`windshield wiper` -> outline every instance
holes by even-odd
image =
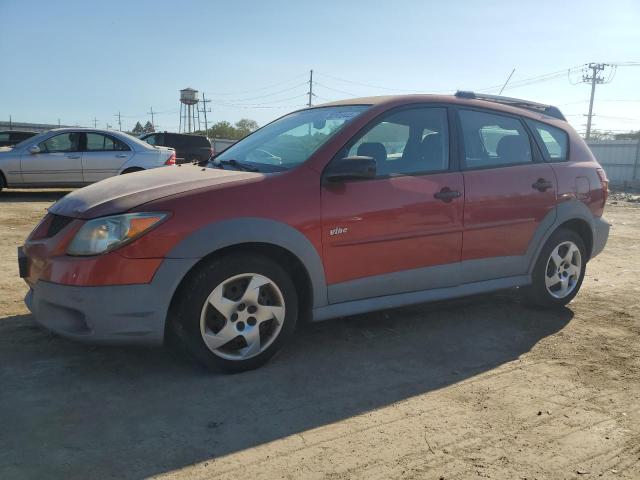
[[[259,169],[240,162],[234,159],[227,160],[216,160],[212,162],[213,164],[224,168],[224,165],[229,165],[236,168],[246,171],[251,172],[260,172]]]

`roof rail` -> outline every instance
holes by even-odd
[[[540,113],[542,113],[555,118],[566,121],[566,119],[562,113],[557,107],[538,103],[526,100],[494,95],[483,94],[470,91],[456,91],[455,96],[460,98],[484,100],[511,106],[521,108]]]

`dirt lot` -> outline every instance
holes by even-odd
[[[582,292],[569,308],[551,314],[525,308],[514,291],[433,305],[425,305],[311,325],[299,331],[292,344],[264,369],[235,376],[210,375],[186,360],[162,350],[80,346],[39,329],[21,302],[27,288],[17,277],[15,250],[59,192],[2,192],[0,198],[0,478],[230,478],[368,478],[505,478],[640,478],[640,205],[622,202],[609,206],[605,216],[615,225],[606,251],[589,265]]]

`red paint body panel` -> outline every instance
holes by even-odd
[[[532,236],[542,220],[555,206],[557,185],[552,167],[545,163],[538,163],[491,169],[464,171],[465,195],[464,232],[462,260],[467,260],[500,256],[523,255],[526,251]],[[533,189],[531,185],[541,178],[548,180],[553,183],[554,187],[544,192]]]
[[[31,262],[29,284],[40,279],[70,285],[105,285],[149,283],[163,259],[171,256],[172,249],[187,236],[205,226],[222,220],[243,217],[261,217],[284,223],[300,231],[311,243],[323,260],[327,284],[333,284],[369,276],[472,259],[509,255],[523,255],[536,227],[557,201],[579,197],[597,217],[601,215],[606,195],[596,171],[598,165],[587,146],[565,122],[537,113],[494,103],[447,96],[412,95],[355,101],[351,104],[373,104],[370,108],[340,131],[301,166],[291,171],[268,175],[234,172],[234,178],[220,179],[205,172],[198,176],[186,166],[172,170],[179,175],[181,170],[195,182],[169,182],[171,189],[147,187],[141,201],[135,206],[136,193],[127,188],[123,198],[111,198],[105,203],[99,197],[92,208],[102,216],[131,211],[163,211],[172,214],[168,220],[142,237],[110,253],[93,257],[71,257],[65,254],[66,246],[84,220],[76,219],[53,238],[40,238],[42,226],[26,241],[25,250]],[[374,118],[395,106],[436,104],[469,105],[543,121],[568,131],[570,139],[570,162],[548,164],[543,163],[493,169],[414,176],[405,176],[346,183],[339,187],[322,186],[321,173],[328,163],[345,144]],[[461,196],[448,204],[433,198],[433,194],[444,187],[461,192]],[[554,182],[554,188],[542,194],[530,187],[540,177]],[[91,212],[60,213],[89,219]],[[344,234],[329,235],[334,227],[348,228]]]
[[[367,181],[325,186],[322,191],[324,263],[327,282],[332,284],[374,275],[459,261],[462,243],[462,196],[448,203],[436,199],[432,196],[444,187],[463,192],[462,174],[456,172],[418,176],[400,176]],[[333,228],[347,228],[346,232],[334,235],[329,234]]]

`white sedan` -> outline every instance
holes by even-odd
[[[0,189],[4,187],[24,188],[41,187],[80,187],[116,175],[175,164],[175,152],[172,148],[153,146],[122,132],[106,130],[75,128],[63,128],[52,130],[29,138],[11,148],[0,148]]]

